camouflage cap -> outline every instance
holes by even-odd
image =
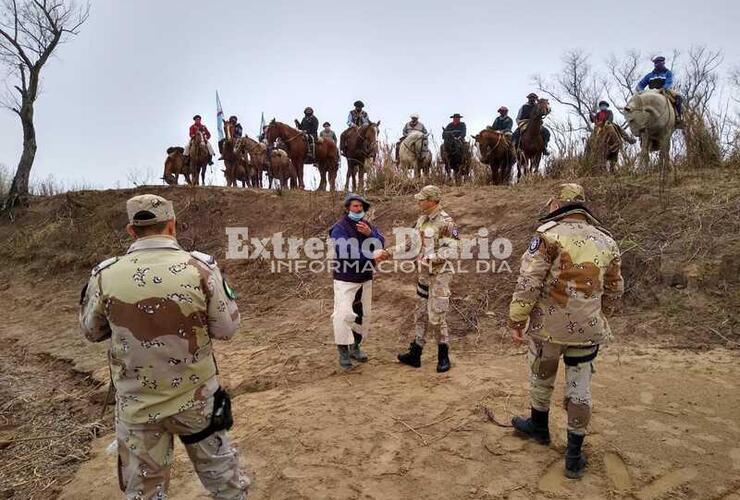
[[[130,224],[134,226],[148,226],[171,220],[175,218],[175,214],[172,202],[160,196],[152,194],[144,194],[130,198],[126,204],[127,212]]]
[[[585,203],[586,201],[585,193],[584,189],[581,185],[573,183],[568,183],[559,185],[559,191],[557,196],[557,200],[562,203]]]
[[[417,201],[426,200],[441,201],[441,192],[440,188],[434,185],[427,185],[422,188],[419,193],[415,194],[414,197]]]

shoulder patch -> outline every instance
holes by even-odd
[[[210,255],[197,251],[193,251],[189,254],[197,260],[205,264],[212,269],[216,267],[216,261],[214,257]]]
[[[528,247],[528,252],[532,254],[536,253],[539,248],[541,244],[541,238],[539,235],[535,235],[530,242],[529,246]]]
[[[558,225],[558,221],[550,221],[546,223],[539,226],[536,231],[539,233],[543,233],[549,230]]]
[[[103,270],[109,267],[115,263],[120,259],[117,255],[116,257],[112,257],[103,261],[94,267],[91,272],[91,276],[95,276]]]

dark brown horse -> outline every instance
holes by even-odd
[[[219,142],[219,148],[221,152],[225,167],[224,172],[228,187],[236,187],[237,180],[241,180],[244,188],[244,183],[243,179],[247,176],[247,162],[245,157],[235,151],[235,141],[229,138]]]
[[[348,192],[351,180],[352,191],[359,190],[361,193],[364,189],[364,178],[366,170],[377,155],[378,147],[378,137],[380,120],[376,123],[371,123],[357,127],[350,127],[341,134],[342,152],[347,159],[348,166],[344,190]]]
[[[286,146],[288,154],[297,173],[300,188],[304,188],[303,173],[303,167],[308,157],[308,138],[301,131],[273,119],[269,124],[266,130],[265,135],[269,143],[274,143],[279,137]],[[336,144],[330,140],[318,140],[315,146],[315,154],[320,177],[319,191],[326,190],[328,181],[330,191],[336,190],[336,179],[338,167],[339,155]]]
[[[517,153],[517,163],[518,179],[529,173],[537,172],[545,149],[545,143],[542,135],[543,119],[550,111],[549,101],[546,99],[539,99],[537,103],[532,109],[525,130],[522,131]]]
[[[477,136],[473,136],[479,146],[481,157],[481,162],[489,166],[491,170],[491,175],[490,182],[493,184],[508,184],[510,181],[512,168],[516,158],[516,154],[513,148],[510,135],[488,128],[480,132]]]

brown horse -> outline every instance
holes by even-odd
[[[206,141],[202,133],[199,130],[191,140],[190,145],[189,168],[191,176],[190,183],[193,185],[199,185],[199,173],[201,178],[202,184],[205,184],[205,177],[208,164],[211,158],[206,145]]]
[[[586,148],[584,153],[587,159],[594,163],[596,167],[610,173],[614,173],[616,168],[616,164],[622,145],[622,139],[620,134],[615,125],[611,123],[600,123],[594,129],[586,144]]]
[[[308,139],[304,133],[294,128],[273,119],[269,124],[264,135],[270,144],[274,143],[277,139],[281,139],[284,143],[291,161],[296,170],[300,188],[304,188],[303,173],[303,166],[308,157]],[[320,175],[320,182],[318,190],[322,191],[326,189],[328,176],[329,189],[333,192],[336,188],[336,180],[339,156],[336,144],[330,140],[318,140],[315,146],[315,154]]]
[[[248,167],[246,158],[241,154],[237,153],[235,149],[235,140],[228,138],[219,142],[219,148],[221,152],[225,167],[224,173],[227,181],[227,186],[232,187],[236,187],[237,180],[241,180],[247,177],[247,173]]]
[[[186,183],[190,183],[190,178],[189,171],[184,158],[184,147],[169,147],[167,150],[167,157],[164,166],[164,173],[162,179],[169,185],[177,185],[179,177],[182,174],[185,178]]]
[[[550,111],[549,100],[540,98],[533,108],[531,112],[525,128],[522,132],[518,147],[517,156],[517,163],[518,179],[529,173],[537,172],[545,149],[545,143],[542,134],[543,119]]]
[[[377,155],[379,128],[380,120],[376,123],[371,123],[357,127],[350,127],[341,134],[342,152],[347,159],[347,172],[344,190],[348,192],[351,180],[352,191],[359,189],[360,192],[364,190],[364,178],[366,170]]]
[[[473,137],[479,146],[481,158],[481,162],[489,166],[491,170],[491,175],[490,182],[493,184],[509,184],[511,177],[512,168],[516,158],[516,154],[513,148],[511,140],[511,136],[499,131],[494,130],[490,128],[486,128],[477,135]]]

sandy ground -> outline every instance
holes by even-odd
[[[623,498],[740,498],[740,402],[738,398],[738,352],[724,349],[693,351],[617,342],[599,356],[594,381],[595,410],[586,450],[591,459],[588,475],[581,481],[567,481],[562,475],[565,434],[561,372],[553,402],[553,444],[547,448],[522,440],[488,419],[482,407],[490,408],[499,421],[507,422],[513,414],[528,410],[525,350],[511,345],[494,318],[482,324],[477,335],[456,336],[452,346],[453,370],[441,375],[435,372],[436,353],[428,348],[419,371],[397,364],[394,353],[408,341],[409,319],[393,313],[397,304],[387,299],[394,292],[412,294],[412,284],[380,279],[377,291],[375,333],[366,346],[372,361],[347,374],[337,371],[326,300],[305,301],[299,309],[287,306],[261,318],[247,316],[236,339],[217,347],[224,383],[235,394],[233,438],[253,482],[252,498],[373,499],[420,498]],[[86,345],[76,333],[72,291],[59,291],[47,306],[49,311],[68,309],[66,315],[33,315],[4,291],[3,298],[16,303],[0,333],[3,338],[28,338],[33,331],[32,350],[47,352],[105,380],[104,345]],[[57,493],[64,499],[118,498],[113,456],[104,451],[113,439],[110,433],[92,441],[89,458]],[[172,498],[207,498],[179,444],[171,490]],[[614,321],[617,334],[629,338],[627,318]],[[90,399],[90,407],[99,408],[100,389]],[[13,446],[0,451],[0,459],[13,453]],[[29,496],[48,498],[32,491]]]

